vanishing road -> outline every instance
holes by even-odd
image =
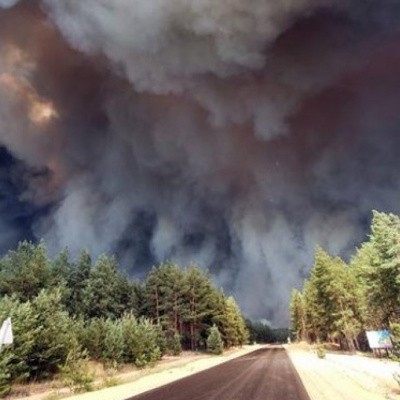
[[[163,400],[167,399],[176,400],[310,400],[298,375],[284,349],[279,346],[254,351],[246,355],[199,373],[131,398],[133,400]]]

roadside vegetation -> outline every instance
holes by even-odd
[[[293,290],[290,305],[292,329],[296,339],[312,342],[337,342],[343,348],[351,351],[368,349],[364,330],[390,329],[393,342],[398,347],[400,335],[400,220],[398,216],[374,211],[368,240],[360,246],[347,264],[341,258],[330,255],[320,247],[316,250],[314,262],[309,279],[305,281],[301,291]]]
[[[103,254],[93,263],[88,251],[82,251],[77,260],[71,260],[67,250],[62,251],[55,259],[49,259],[44,242],[35,245],[25,241],[15,250],[10,252],[0,260],[0,321],[11,317],[15,343],[2,347],[0,362],[0,395],[8,394],[13,383],[34,382],[61,376],[65,384],[74,392],[90,390],[94,379],[88,364],[93,361],[101,362],[107,370],[113,371],[128,363],[140,368],[156,363],[165,354],[178,355],[184,350],[207,350],[207,343],[213,344],[210,351],[214,353],[230,347],[243,345],[248,339],[248,330],[235,299],[213,285],[209,275],[194,264],[184,269],[169,261],[153,268],[142,282],[129,280],[119,269],[115,258]],[[211,333],[212,338],[206,342]]]

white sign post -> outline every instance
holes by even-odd
[[[12,344],[13,342],[13,334],[12,329],[11,318],[7,318],[3,323],[0,329],[0,351],[2,350],[1,349],[4,344]]]

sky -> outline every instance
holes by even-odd
[[[117,254],[121,267],[133,277],[143,277],[151,266],[168,259],[185,266],[192,262],[209,269],[215,282],[235,297],[245,315],[255,319],[264,318],[274,326],[287,326],[290,290],[301,286],[312,265],[315,246],[321,246],[333,254],[347,258],[366,237],[372,209],[400,214],[400,133],[400,2],[393,0],[338,1],[330,0],[65,0],[0,0],[0,251],[5,252],[21,240],[45,240],[52,255],[67,245],[73,256],[86,247],[94,257],[103,252]]]

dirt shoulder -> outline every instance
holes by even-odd
[[[181,357],[166,357],[156,366],[152,368],[119,373],[113,377],[117,379],[123,384],[78,395],[72,396],[67,389],[59,389],[49,388],[38,393],[29,396],[13,397],[12,400],[51,400],[61,398],[68,398],[68,400],[123,400],[156,388],[179,379],[181,379],[225,362],[263,347],[259,344],[229,351],[220,356],[213,356],[205,354],[184,353]]]
[[[400,387],[393,378],[393,373],[400,370],[399,363],[387,360],[357,355],[348,355],[332,353],[327,353],[325,359],[319,359],[313,349],[302,346],[291,345],[285,347],[302,380],[304,385],[312,400],[382,400],[386,399],[400,400]]]

